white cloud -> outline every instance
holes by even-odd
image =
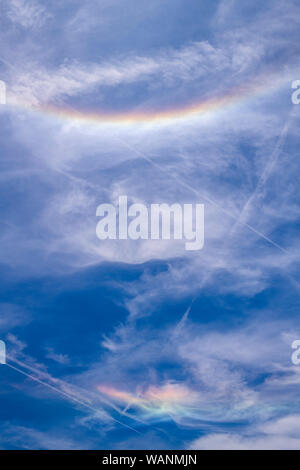
[[[299,450],[300,446],[300,415],[290,415],[266,423],[258,427],[249,429],[249,435],[232,433],[209,434],[193,441],[189,447],[190,449],[207,450]],[[252,435],[250,434],[252,430]]]
[[[198,325],[194,320],[201,318],[202,311],[193,306],[188,316],[183,323],[179,321],[180,333],[174,321],[173,327],[161,324],[159,330],[135,325],[131,320],[116,328],[115,332],[104,339],[102,346],[104,350],[100,360],[90,365],[88,370],[75,378],[75,383],[87,385],[90,390],[106,390],[111,400],[118,404],[122,401],[129,401],[131,413],[149,424],[162,420],[172,420],[179,425],[196,428],[213,422],[217,428],[222,429],[225,423],[254,423],[256,433],[271,433],[268,419],[278,417],[289,408],[293,411],[293,396],[299,385],[300,368],[293,366],[291,359],[292,350],[291,345],[292,340],[299,337],[300,332],[291,321],[272,321],[270,312],[265,311],[255,318],[227,331],[222,331],[222,326]],[[166,406],[158,414],[155,406],[138,407],[140,398],[146,395],[148,389],[155,388],[163,391],[165,383],[171,383],[180,389],[188,390],[189,399],[178,408],[167,408],[172,395],[165,394]],[[278,422],[278,429],[288,428],[289,424],[283,420]],[[159,372],[161,363],[171,365],[170,369]],[[249,428],[244,424],[243,428],[246,433]],[[299,425],[294,419],[294,429]],[[296,379],[291,383],[291,376]],[[142,368],[142,379],[140,374]]]
[[[30,313],[20,306],[15,304],[2,302],[0,305],[0,330],[2,334],[7,333],[11,330],[17,326],[26,324],[30,321],[31,317]]]
[[[39,4],[37,0],[9,0],[5,3],[7,3],[8,12],[7,14],[9,18],[12,22],[20,25],[25,28],[37,28],[41,27],[44,23],[50,16],[45,7]]]
[[[196,42],[178,49],[163,50],[155,56],[150,57],[144,56],[135,56],[124,58],[118,58],[101,64],[93,63],[66,63],[51,71],[41,64],[37,66],[33,63],[22,64],[18,72],[16,66],[9,86],[8,97],[8,103],[23,103],[36,104],[40,102],[47,102],[81,94],[93,92],[104,87],[113,87],[124,84],[129,85],[142,81],[147,82],[152,81],[155,77],[159,77],[160,83],[170,87],[182,81],[191,81],[201,78],[206,78],[218,72],[228,71],[232,69],[232,64],[225,50],[214,47],[207,42]]]
[[[202,437],[192,444],[201,448],[292,448],[299,445],[298,416],[282,417],[282,410],[292,409],[300,381],[300,371],[290,363],[290,343],[300,335],[296,325],[277,304],[274,312],[255,311],[250,321],[239,307],[232,307],[231,315],[238,323],[227,332],[224,325],[208,322],[215,312],[202,310],[197,301],[179,326],[165,326],[166,317],[159,317],[159,329],[143,326],[143,316],[162,314],[158,307],[167,299],[176,300],[209,292],[216,296],[229,293],[247,299],[269,287],[278,272],[291,282],[291,288],[300,289],[295,279],[299,260],[299,237],[290,227],[298,222],[298,138],[299,122],[296,109],[287,128],[288,141],[278,141],[290,112],[290,83],[298,70],[299,7],[289,0],[275,3],[274,10],[261,12],[245,24],[240,13],[240,2],[222,2],[215,19],[219,29],[210,41],[186,43],[177,48],[165,48],[148,55],[133,53],[99,61],[99,53],[91,54],[89,61],[76,59],[67,47],[54,58],[52,48],[44,49],[33,36],[14,53],[14,44],[6,52],[14,66],[8,80],[8,102],[18,104],[0,112],[6,118],[1,183],[4,195],[10,195],[12,186],[16,189],[12,206],[10,199],[3,205],[0,243],[2,264],[25,277],[78,270],[106,261],[134,264],[163,259],[165,269],[154,271],[147,265],[138,280],[118,283],[129,318],[104,338],[95,363],[85,365],[86,372],[64,379],[52,377],[46,366],[26,355],[26,344],[10,333],[7,337],[12,354],[24,370],[55,387],[23,385],[25,392],[37,398],[62,397],[72,404],[74,396],[88,413],[81,423],[86,426],[99,421],[110,429],[116,424],[110,413],[144,420],[147,425],[162,420],[173,420],[179,426],[199,428],[207,420],[221,432]],[[206,206],[206,238],[204,250],[190,256],[179,243],[100,243],[95,235],[97,205],[103,202],[114,202],[120,194],[127,194],[130,200],[144,202],[204,202]],[[111,111],[117,106],[116,92],[126,109],[149,109],[182,104],[210,96],[225,96],[242,87],[259,74],[264,86],[262,93],[252,93],[202,116],[130,125],[83,122],[38,110],[29,112],[27,105],[50,102],[64,107],[67,102],[96,105],[109,102]],[[127,416],[114,400],[105,402],[96,387],[109,381],[113,387],[134,396],[152,389],[165,392],[170,384],[177,390],[186,390],[193,402],[159,415],[139,409]],[[12,0],[9,16],[16,25],[37,31],[48,16],[36,1]],[[37,434],[32,430],[15,429],[16,434],[24,433],[28,446],[58,446],[54,437]],[[6,304],[0,326],[6,329],[23,323],[23,312]],[[252,422],[240,434],[224,432],[224,423]],[[63,364],[69,363],[69,358],[50,348],[45,357]],[[264,234],[287,251],[283,251],[244,225],[236,224],[237,219]],[[86,17],[83,8],[71,23],[75,30]],[[280,75],[282,88],[271,82]],[[282,321],[271,319],[284,316]],[[86,32],[90,25],[81,27]]]
[[[60,364],[66,365],[70,363],[70,359],[68,356],[68,355],[60,353],[56,353],[53,348],[47,348],[46,347],[47,351],[46,357]]]
[[[87,449],[91,448],[91,442],[84,441],[81,437],[78,441],[69,436],[73,430],[69,430],[69,435],[65,434],[58,435],[58,432],[52,430],[47,432],[38,430],[34,428],[9,424],[4,422],[1,426],[1,436],[0,440],[2,449],[7,449],[13,446],[20,449],[29,450],[66,450]]]

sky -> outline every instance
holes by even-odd
[[[0,339],[6,342],[7,365],[0,365],[0,449],[300,449],[300,366],[292,363],[292,342],[300,339],[299,228],[299,143],[300,107],[292,103],[292,82],[300,79],[299,39],[300,7],[298,0],[85,0],[0,0],[0,78],[6,85],[6,104],[0,104],[0,182],[1,200],[0,263]],[[205,242],[202,251],[187,251],[183,240],[98,240],[96,209],[102,203],[116,204],[122,194],[132,203],[205,204]]]

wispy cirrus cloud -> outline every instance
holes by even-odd
[[[48,13],[46,8],[36,0],[10,0],[8,1],[4,0],[4,5],[6,8],[8,18],[14,23],[23,27],[24,28],[38,28],[42,26],[46,20],[50,18],[50,14]]]
[[[60,446],[55,436],[61,436],[61,445],[73,449],[80,440],[93,446],[161,446],[173,448],[174,444],[201,448],[224,447],[294,447],[297,443],[299,370],[290,362],[292,340],[299,338],[297,316],[299,289],[299,190],[298,173],[299,109],[290,103],[291,81],[298,78],[299,7],[292,0],[267,2],[217,2],[217,9],[207,11],[203,24],[198,1],[190,1],[195,20],[185,25],[186,18],[177,17],[176,35],[157,24],[154,43],[147,47],[142,20],[171,4],[152,1],[142,13],[143,3],[133,0],[124,16],[124,2],[71,2],[47,5],[14,0],[1,21],[2,43],[1,79],[7,81],[8,106],[0,109],[1,130],[1,270],[5,271],[3,313],[0,325],[8,343],[12,367],[5,369],[4,383],[34,406],[60,410],[55,419],[56,427],[73,428],[68,439],[63,432],[53,433],[52,409],[42,426],[21,416],[16,427],[3,426],[3,446],[50,448]],[[205,248],[191,256],[178,241],[99,242],[95,234],[97,205],[104,202],[115,204],[121,194],[127,194],[129,202],[205,203]],[[82,117],[59,109],[95,110],[114,115],[185,106],[209,98],[220,99],[219,105],[195,115],[172,116],[168,119],[105,122],[82,112]],[[166,17],[172,19],[185,3],[179,0]],[[44,19],[55,12],[55,33]],[[238,92],[253,81],[260,86],[242,94]],[[126,32],[124,44],[117,41],[120,29]],[[222,96],[234,96],[223,105]],[[28,310],[33,323],[25,323]],[[118,35],[110,26],[119,24]],[[50,287],[55,278],[60,287]],[[119,15],[113,23],[111,12]]]
[[[300,415],[290,415],[290,416],[272,420],[258,427],[251,427],[247,430],[249,434],[222,433],[216,434],[209,434],[194,441],[190,444],[190,449],[209,450],[295,450],[299,450],[300,440]]]
[[[24,72],[23,64],[19,72],[15,68],[11,81],[8,97],[10,103],[24,102],[30,104],[37,104],[41,102],[55,101],[82,94],[98,91],[101,98],[101,90],[105,87],[115,87],[121,85],[133,85],[138,82],[152,83],[153,78],[159,76],[161,85],[172,86],[179,82],[189,82],[212,75],[212,72],[229,71],[232,67],[230,57],[226,56],[226,51],[215,47],[207,42],[196,42],[177,50],[165,50],[153,56],[135,56],[115,59],[101,64],[93,63],[75,63],[63,64],[57,69],[50,70],[41,65],[27,64]]]
[[[80,441],[72,438],[62,433],[59,437],[56,431],[54,430],[47,432],[39,431],[34,428],[10,424],[4,422],[1,426],[1,439],[0,437],[1,447],[7,449],[40,450],[58,450],[63,448],[73,450],[86,449],[90,449],[91,445],[90,441],[83,442],[80,438]]]

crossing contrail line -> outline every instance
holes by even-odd
[[[45,382],[34,376],[25,372],[9,363],[6,363],[6,367],[7,366],[16,371],[36,382],[46,387],[70,400],[71,400],[84,407],[96,413],[100,413],[98,409],[79,399],[53,386],[46,382]],[[134,428],[110,416],[111,419],[115,422],[126,428],[130,429],[136,433],[141,434],[141,433]]]
[[[241,211],[238,216],[237,220],[235,224],[231,230],[230,234],[234,234],[237,226],[242,220],[244,215],[250,207],[253,201],[256,197],[258,193],[263,187],[270,176],[277,161],[281,153],[287,137],[291,123],[293,119],[294,115],[294,110],[292,109],[288,116],[287,120],[282,129],[275,147],[258,181],[254,190],[244,205]]]
[[[261,238],[268,242],[281,251],[287,254],[289,253],[286,249],[282,247],[267,236],[246,222],[240,221],[238,216],[233,215],[232,213],[225,209],[214,200],[206,196],[191,186],[187,183],[181,180],[178,176],[173,174],[169,172],[163,167],[139,150],[132,147],[118,137],[116,136],[119,141],[130,150],[147,161],[153,166],[157,168],[164,173],[169,177],[171,176],[176,181],[182,186],[188,189],[199,197],[203,198],[205,200],[212,205],[213,205],[225,214],[231,218],[236,221],[237,224],[244,226]]]
[[[43,375],[49,380],[53,382],[58,382],[58,381],[62,382],[60,379],[56,379],[50,376],[44,372],[31,366],[24,362],[20,361],[14,357],[7,356],[9,360],[10,360],[16,364],[20,365],[19,366],[29,370],[35,374]],[[111,408],[117,413],[123,416],[125,415],[128,418],[140,424],[146,425],[146,423],[142,420],[128,413],[124,413],[121,409],[114,404],[109,401],[101,396],[101,401],[105,405]],[[76,387],[86,393],[91,393],[81,387]],[[68,384],[64,383],[64,381],[63,384],[68,385]],[[97,398],[99,398],[98,395]]]

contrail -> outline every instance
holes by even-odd
[[[16,70],[16,67],[11,64],[6,60],[1,57],[0,56],[0,61],[10,68],[14,70]]]
[[[16,359],[16,358],[8,356],[8,359],[22,367],[29,370],[35,374],[37,375],[38,374],[43,376],[47,379],[55,383],[55,382],[59,382],[63,385],[69,385],[58,379],[56,379],[50,376],[46,373],[38,369],[36,369],[29,365]],[[119,414],[124,416],[124,412],[123,412],[115,405],[108,400],[104,398],[101,395],[101,401],[107,406],[111,408]],[[141,424],[146,424],[146,423],[138,418],[127,413],[126,412],[126,417],[135,421]],[[81,390],[85,393],[91,393],[81,387],[76,387]],[[99,399],[99,397],[97,394],[97,398]]]
[[[48,374],[25,363],[13,357],[8,356],[8,359],[22,367],[26,369],[28,369],[35,374],[44,375],[44,377],[53,382],[59,382],[63,384],[61,385],[69,385],[59,379],[56,379]],[[108,400],[102,397],[101,395],[101,400],[97,394],[97,398],[107,406],[113,409],[117,413],[124,416],[124,412],[119,408]],[[126,417],[141,424],[146,424],[145,422],[135,416],[129,415],[131,414],[125,413]],[[81,387],[76,386],[76,388],[81,390],[85,393],[91,393]]]
[[[225,209],[212,199],[204,195],[195,189],[187,183],[181,180],[178,176],[173,174],[169,172],[164,168],[145,154],[139,150],[137,150],[126,143],[117,136],[115,136],[122,144],[137,155],[143,158],[153,166],[157,168],[164,173],[169,177],[171,176],[176,181],[182,186],[188,189],[199,197],[205,200],[209,203],[217,208],[225,214],[234,220],[239,224],[244,226],[261,238],[268,242],[283,252],[288,254],[287,250],[279,245],[267,236],[249,224],[245,222],[240,221],[238,217],[232,214],[232,213]]]
[[[286,254],[289,252],[270,238],[249,224],[245,222],[240,221],[240,216],[236,216],[224,208],[215,201],[201,193],[195,189],[176,175],[170,172],[153,160],[143,152],[134,148],[126,142],[121,139],[118,134],[114,134],[115,138],[124,146],[133,152],[138,156],[141,157],[153,166],[157,168],[169,177],[171,176],[176,181],[182,186],[188,189],[199,197],[205,200],[231,218],[236,221],[236,224],[243,225],[258,236],[274,246]],[[69,108],[76,111],[74,107]]]
[[[241,223],[243,216],[250,206],[255,198],[259,190],[261,189],[268,179],[272,171],[274,166],[277,161],[282,149],[288,134],[289,129],[292,119],[294,116],[294,109],[289,114],[287,121],[284,125],[274,150],[271,155],[270,159],[261,175],[257,184],[254,190],[243,207],[241,211],[235,224],[231,230],[230,234],[234,233],[238,224]]]
[[[6,363],[7,366],[25,376],[51,390],[76,403],[96,413],[96,414],[100,413],[98,409],[79,399],[53,386],[46,382],[45,382],[34,376],[25,372],[9,363]],[[119,424],[124,427],[129,429],[134,432],[138,434],[142,434],[134,428],[110,416],[110,420],[111,418],[115,423]]]

